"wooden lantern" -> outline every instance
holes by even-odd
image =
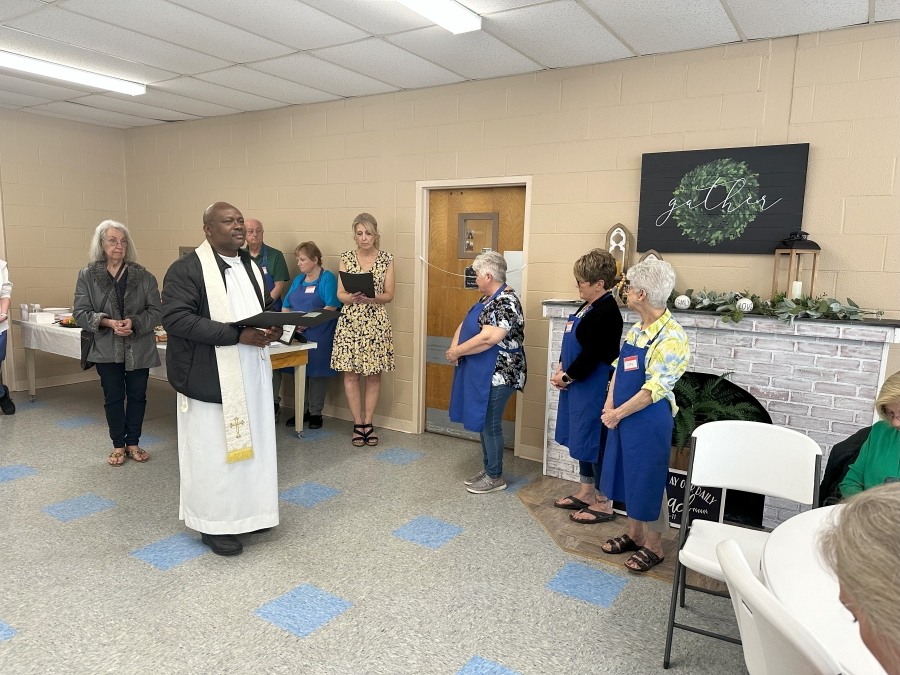
[[[772,300],[779,291],[779,273],[783,255],[789,255],[788,268],[788,276],[784,292],[786,296],[791,299],[802,294],[793,293],[793,286],[796,282],[800,282],[804,255],[812,255],[811,283],[808,295],[815,298],[816,294],[817,273],[821,248],[818,244],[808,239],[806,231],[792,232],[789,238],[781,241],[775,253],[772,294]]]

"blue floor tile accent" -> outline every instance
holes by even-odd
[[[146,447],[165,442],[167,439],[161,437],[150,435],[142,435],[140,438],[140,447]]]
[[[204,554],[210,550],[201,540],[186,533],[182,532],[131,552],[131,555],[159,569],[164,571]]]
[[[0,483],[6,482],[33,475],[39,472],[35,469],[23,464],[19,464],[17,465],[11,465],[0,467]]]
[[[47,506],[42,508],[41,511],[50,515],[60,521],[66,522],[112,508],[117,505],[114,502],[90,493],[85,495]]]
[[[321,502],[340,494],[339,490],[312,482],[308,482],[290,489],[279,494],[280,499],[309,508]]]
[[[99,423],[100,419],[90,416],[84,416],[80,417],[76,417],[64,420],[57,421],[56,425],[66,429],[74,429]]]
[[[44,401],[36,401],[32,402],[27,400],[23,401],[15,401],[16,409],[16,413],[25,412],[31,410],[43,408],[49,406],[48,402]]]
[[[420,516],[391,533],[397,537],[426,547],[435,550],[463,532],[463,528],[449,523],[426,516]]]
[[[256,615],[299,637],[306,637],[345,611],[353,607],[352,603],[307,584],[303,584],[268,603],[256,611]]]
[[[458,671],[457,675],[520,675],[518,671],[514,671],[494,662],[490,661],[479,656],[475,656]]]
[[[17,631],[10,626],[1,621],[0,622],[0,642],[10,639],[16,635]]]
[[[314,429],[304,428],[302,432],[304,436],[294,436],[303,441],[312,442],[322,440],[334,434],[334,432],[326,430],[322,428],[318,429]]]
[[[424,453],[395,447],[375,455],[376,459],[398,465],[406,465],[424,456]]]
[[[547,588],[572,597],[606,608],[610,607],[618,595],[628,582],[628,579],[577,563],[568,563],[547,583]]]
[[[506,492],[510,493],[514,493],[532,481],[530,478],[521,477],[506,473],[504,473],[504,477],[507,482],[507,488]]]

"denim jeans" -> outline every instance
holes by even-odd
[[[504,446],[504,440],[502,430],[502,416],[508,400],[516,390],[512,387],[505,385],[492,386],[489,395],[484,428],[481,434],[481,440],[483,452],[483,460],[485,472],[492,479],[496,479],[503,475],[502,466]]]
[[[97,363],[96,367],[101,380],[105,401],[105,410],[110,436],[115,449],[139,444],[146,403],[146,392],[149,375],[149,368],[126,371],[124,363]]]

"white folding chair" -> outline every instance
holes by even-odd
[[[717,556],[728,586],[743,643],[744,658],[750,675],[841,675],[840,666],[817,637],[792,614],[755,576],[736,541],[727,539],[716,546]]]
[[[814,440],[798,432],[764,423],[739,421],[719,421],[701,425],[692,433],[689,466],[684,493],[687,499],[693,485],[741,490],[794,501],[809,505],[817,505],[821,458],[821,450]],[[685,607],[685,588],[728,598],[724,593],[686,584],[687,568],[724,583],[724,577],[716,555],[716,547],[721,541],[732,539],[737,542],[754,573],[758,574],[763,547],[769,535],[765,532],[711,521],[690,519],[687,504],[683,513],[667,629],[664,668],[669,668],[673,634],[675,628],[740,644],[738,639],[675,622],[676,602],[680,593],[680,606]]]

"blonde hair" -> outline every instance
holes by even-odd
[[[609,290],[614,285],[617,268],[615,260],[611,254],[599,248],[595,248],[578,259],[573,266],[573,272],[576,279],[580,282],[586,282],[593,284],[603,280],[605,290]]]
[[[380,249],[380,236],[376,219],[371,214],[363,212],[356,216],[352,224],[351,229],[355,235],[357,225],[362,225],[368,233],[374,236],[374,249]]]
[[[823,558],[836,575],[845,594],[849,595],[864,615],[876,635],[895,650],[900,651],[900,575],[896,562],[900,559],[900,482],[874,487],[851,497],[836,513],[836,518],[820,537],[819,544]]]
[[[885,379],[875,403],[875,407],[876,411],[883,421],[890,423],[891,419],[885,410],[885,405],[895,405],[900,403],[900,371]]]

